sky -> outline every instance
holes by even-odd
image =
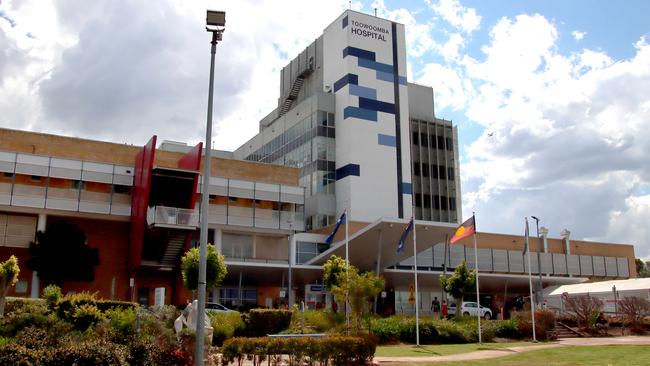
[[[259,120],[277,106],[279,70],[310,43],[345,9],[350,8],[403,23],[406,27],[408,80],[433,87],[436,116],[452,120],[459,131],[461,182],[464,219],[475,212],[478,231],[524,234],[524,217],[536,215],[554,238],[566,227],[574,239],[634,244],[637,257],[650,259],[650,22],[650,2],[644,0],[500,1],[458,0],[288,1],[161,1],[0,0],[0,127],[42,132],[142,145],[155,133],[162,140],[196,143],[204,139],[207,102],[210,36],[204,29],[205,9],[226,10],[227,25],[223,41],[217,46],[213,137],[215,149],[233,150],[257,133]]]

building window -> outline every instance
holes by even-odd
[[[31,181],[35,182],[39,182],[42,181],[42,177],[41,176],[31,175],[30,177]]]
[[[429,165],[427,164],[423,164],[422,167],[422,176],[425,177],[429,177]]]
[[[229,201],[232,202],[237,202],[238,200],[238,198],[236,197],[228,197]]]
[[[426,147],[428,147],[428,142],[427,135],[425,133],[421,133],[421,137],[420,140],[421,146]]]
[[[419,145],[419,134],[417,132],[413,132],[412,135],[412,144],[415,145]]]
[[[85,189],[85,182],[79,180],[75,180],[71,182],[71,188],[73,189],[77,189],[77,190],[81,189],[81,190]]]
[[[420,174],[420,167],[419,162],[414,162],[413,169],[413,173],[415,176],[419,176]]]
[[[449,197],[449,210],[454,211],[456,210],[455,197]]]
[[[453,181],[455,176],[454,172],[454,168],[452,167],[448,167],[447,169],[447,173],[448,179]]]
[[[438,166],[434,164],[432,164],[431,167],[431,178],[433,178],[437,179],[438,177]]]
[[[428,194],[424,194],[423,197],[424,202],[423,203],[424,208],[430,208],[431,206],[431,196]]]
[[[6,172],[4,172],[3,175],[5,178],[12,178],[14,177],[14,173]]]
[[[128,194],[130,193],[130,189],[131,187],[124,185],[114,184],[112,188],[113,188],[113,192],[119,194]]]
[[[422,199],[421,194],[415,194],[415,206],[418,207],[422,207]]]

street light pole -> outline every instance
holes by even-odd
[[[536,294],[536,301],[539,306],[542,300],[541,293],[543,288],[542,283],[541,259],[540,253],[542,245],[541,240],[539,234],[539,223],[540,219],[535,216],[531,216],[536,222],[536,226],[537,244],[538,242],[537,249],[538,272],[539,275],[538,280],[538,284]]]
[[[196,344],[195,365],[200,366],[204,365],[205,321],[206,280],[208,224],[209,209],[209,184],[211,173],[211,150],[212,120],[214,69],[217,42],[221,40],[225,25],[225,12],[208,10],[206,18],[206,30],[212,33],[211,48],[211,57],[206,132],[204,168],[201,197],[200,214],[200,237],[198,291],[198,302],[196,332]]]

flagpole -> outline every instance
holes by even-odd
[[[476,282],[476,293],[477,309],[478,331],[478,344],[482,343],[481,330],[481,309],[480,305],[479,282],[479,267],[477,251],[477,229],[475,213],[473,211],[474,223],[474,252],[475,260]]]
[[[349,220],[347,207],[344,211],[345,219],[345,246],[346,268],[346,297],[345,302],[346,302],[345,306],[346,316],[346,334],[349,334],[350,323],[349,294],[348,295],[349,289],[349,256],[348,245],[349,235],[348,226]]]
[[[419,336],[419,309],[418,278],[417,273],[418,275],[417,260],[416,229],[415,224],[414,217],[413,215],[411,219],[413,226],[413,237],[414,259],[414,273],[415,295],[415,305],[416,327],[416,345],[418,346],[420,345]]]
[[[529,234],[528,221],[526,216],[525,218],[525,246],[527,255],[527,259],[529,276],[529,287],[531,308],[532,328],[533,338],[533,342],[536,342],[536,335],[535,314],[535,305],[533,300],[532,283],[532,274],[530,256],[529,238]]]

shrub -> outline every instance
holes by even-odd
[[[242,335],[245,329],[245,325],[240,313],[232,311],[233,312],[209,312],[208,315],[210,323],[213,328],[213,333],[212,344],[215,345],[221,346],[225,340],[231,338],[236,335]]]
[[[345,324],[345,313],[335,313],[331,311],[323,310],[305,310],[304,317],[305,322],[304,329],[306,333],[336,333],[340,330],[343,331]],[[302,331],[302,313],[296,309],[294,311],[289,329],[284,332],[289,333],[298,333]]]
[[[504,338],[519,339],[523,337],[519,330],[519,326],[516,318],[505,320],[497,321],[497,325],[495,333],[496,336]]]
[[[223,354],[223,364],[226,365],[235,362],[239,363],[246,359],[252,360],[255,365],[259,365],[264,359],[278,360],[280,355],[284,354],[289,355],[289,364],[299,364],[305,362],[309,364],[317,363],[336,365],[362,365],[371,363],[376,349],[376,340],[370,337],[352,337],[334,336],[322,338],[271,338],[267,337],[251,338],[233,338],[226,341],[221,349]]]
[[[75,329],[83,331],[96,324],[105,318],[104,314],[93,304],[83,304],[73,308],[72,313],[70,316],[70,322],[74,325]]]
[[[39,327],[47,329],[52,323],[57,321],[56,318],[47,314],[47,308],[43,301],[16,301],[10,300],[7,305],[7,312],[3,318],[0,318],[0,336],[9,337],[13,337],[22,329],[32,326]]]
[[[45,302],[41,299],[26,298],[14,297],[8,297],[5,310],[5,315],[9,315],[10,313],[18,311],[37,312],[46,312],[47,308]]]
[[[472,318],[465,317],[461,317],[452,321],[425,319],[421,319],[419,326],[421,344],[446,343],[467,343],[478,341],[477,326],[477,320]],[[415,318],[411,317],[395,316],[385,318],[376,318],[371,320],[370,325],[371,332],[377,337],[380,344],[401,342],[416,343],[416,329]],[[489,341],[493,339],[496,333],[497,325],[496,321],[481,321],[482,340]]]
[[[100,299],[102,300],[95,300],[95,304],[100,311],[105,312],[109,310],[116,309],[135,309],[139,305],[136,303],[124,301],[110,300]]]
[[[276,334],[289,327],[293,311],[280,309],[253,309],[249,312],[246,327],[246,331],[249,336],[257,337],[264,336],[268,334]]]
[[[39,358],[35,352],[21,345],[11,342],[10,342],[0,347],[0,365],[30,366],[39,364]]]
[[[114,308],[116,309],[111,309],[106,312],[108,333],[111,340],[118,343],[125,344],[132,342],[136,332],[136,310],[132,309],[126,309]]]
[[[550,332],[555,328],[555,316],[553,312],[549,310],[537,310],[535,313],[536,338],[539,340],[546,340],[550,339]],[[518,312],[515,318],[518,325],[518,331],[523,336],[532,337],[532,324],[530,311]]]
[[[55,305],[62,297],[61,288],[56,285],[52,284],[47,286],[43,289],[43,298],[48,305],[49,309],[54,309]]]
[[[109,342],[100,339],[95,341],[75,342],[70,342],[64,346],[51,349],[43,354],[42,366],[48,366],[71,365],[80,366],[103,365],[108,366],[125,364],[128,355],[126,347]]]

